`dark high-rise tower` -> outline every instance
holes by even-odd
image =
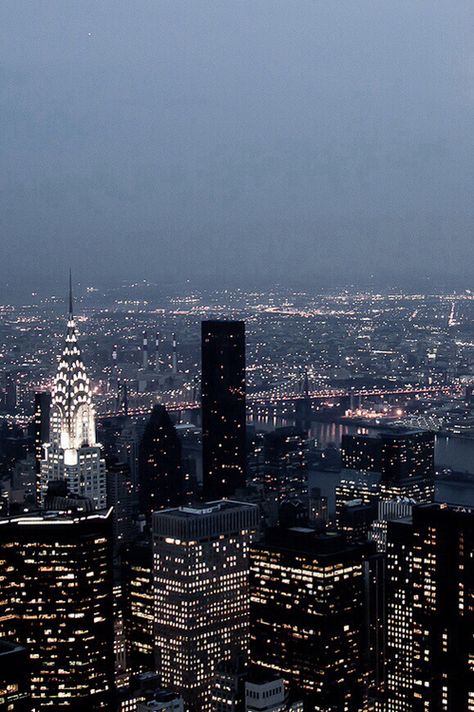
[[[34,408],[35,455],[37,479],[37,500],[39,504],[41,461],[45,455],[43,444],[49,441],[50,422],[51,392],[39,392],[35,393]]]
[[[342,465],[344,469],[349,468],[369,472],[377,472],[381,473],[380,492],[383,499],[394,499],[407,497],[421,503],[433,501],[434,491],[434,433],[420,430],[393,429],[379,432],[377,437],[361,435],[344,435],[341,444]]]
[[[387,710],[395,712],[418,712],[444,710],[451,712],[474,709],[474,666],[474,611],[472,602],[474,594],[474,512],[462,507],[433,504],[413,507],[412,517],[388,523],[387,548]]]
[[[56,712],[67,708],[70,712],[112,710],[114,677],[111,534],[111,510],[89,514],[49,512],[0,519],[0,635],[28,648],[31,670],[31,694],[34,710]]]
[[[269,529],[265,542],[251,545],[251,660],[258,667],[276,672],[305,698],[305,709],[329,712],[357,712],[363,708],[365,670],[365,590],[364,567],[367,559],[375,549],[368,543],[347,544],[343,536],[336,534],[317,534],[312,530],[299,527],[292,529]]]
[[[153,554],[151,541],[146,538],[130,543],[124,547],[121,555],[122,567],[122,576],[124,599],[124,626],[126,645],[127,667],[133,673],[145,672],[154,669],[154,650],[153,627],[154,604],[153,583]]]
[[[183,504],[184,490],[184,476],[181,461],[181,444],[175,428],[165,407],[157,404],[153,409],[140,444],[139,465],[139,479],[140,509],[149,519],[153,511]]]
[[[237,488],[245,486],[246,465],[245,458],[246,447],[245,432],[245,324],[241,321],[203,321],[202,326],[202,417],[203,439],[203,480],[204,494],[207,499],[231,496]]]

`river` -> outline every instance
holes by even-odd
[[[436,436],[435,443],[435,464],[438,469],[449,468],[456,471],[474,473],[474,440],[456,437]],[[318,447],[324,448],[333,443],[339,448],[343,434],[355,434],[359,433],[376,434],[378,430],[345,424],[326,422],[313,422],[310,431],[310,437],[314,439]],[[436,485],[436,500],[454,504],[474,506],[474,483],[443,480],[439,480]],[[309,478],[309,487],[320,487],[323,495],[328,496],[329,510],[334,512],[334,490],[341,478],[340,473],[311,471]],[[268,430],[278,427],[292,425],[293,421],[272,418],[254,420],[253,423],[257,429]]]

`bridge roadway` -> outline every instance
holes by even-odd
[[[253,395],[247,396],[246,403],[248,407],[277,407],[281,405],[288,405],[307,398],[312,402],[320,402],[337,398],[359,397],[364,398],[377,397],[431,395],[455,395],[459,391],[452,386],[439,386],[419,387],[415,386],[407,388],[397,387],[393,389],[385,389],[381,388],[353,390],[337,389],[330,389],[323,391],[310,391],[307,396],[300,394],[277,395],[271,396]],[[171,403],[166,406],[169,411],[192,410],[199,409],[201,404],[194,402],[183,402]],[[147,415],[150,411],[149,407],[142,406],[135,408],[129,408],[128,413],[131,416]],[[104,419],[120,414],[120,411],[97,414],[99,419]]]

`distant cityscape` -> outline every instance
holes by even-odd
[[[74,283],[74,273],[56,296],[31,295],[30,303],[0,305],[0,710],[28,711],[193,712],[396,712],[474,709],[474,295],[469,291],[421,294],[346,290],[313,292],[276,288],[268,291],[173,289],[143,282],[108,289]]]

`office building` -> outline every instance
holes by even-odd
[[[50,422],[51,392],[40,392],[35,394],[34,405],[34,422],[35,444],[35,458],[37,478],[37,483],[36,487],[38,496],[41,490],[40,484],[41,462],[44,458],[44,454],[43,444],[49,441]],[[39,495],[37,501],[39,505]]]
[[[414,506],[411,517],[388,523],[387,546],[387,712],[442,710],[450,712],[474,709],[474,671],[472,663],[474,656],[474,610],[473,606],[474,576],[474,512],[464,508],[434,504]]]
[[[113,537],[114,555],[118,555],[120,548],[131,540],[134,532],[133,527],[133,492],[129,467],[127,463],[113,460],[108,462],[106,475],[107,495],[107,506],[113,508]]]
[[[65,480],[70,493],[86,496],[91,499],[97,509],[104,509],[106,505],[106,486],[105,463],[102,457],[100,445],[96,442],[95,413],[92,401],[92,391],[78,344],[75,320],[73,315],[72,290],[70,285],[69,312],[66,340],[54,382],[50,415],[50,432],[48,442],[43,444],[45,455],[41,464],[39,500],[42,504],[51,480]]]
[[[377,517],[372,524],[369,534],[369,538],[375,542],[377,547],[377,551],[385,554],[387,546],[387,531],[388,521],[393,521],[411,516],[413,505],[412,500],[404,499],[399,499],[395,500],[378,501],[378,512]]]
[[[227,660],[247,656],[249,641],[249,545],[259,523],[258,508],[254,505],[224,500],[193,508],[186,507],[153,513],[155,624],[155,660],[164,686],[175,689],[183,696],[187,711],[200,712],[212,709],[211,690],[217,665]]]
[[[434,495],[434,433],[421,430],[393,429],[379,432],[376,437],[359,435],[344,435],[341,446],[341,456],[343,468],[373,473],[380,473],[380,495],[382,499],[410,498],[420,503],[432,502]]]
[[[160,405],[155,405],[145,429],[140,445],[139,458],[139,487],[140,511],[150,520],[152,512],[165,508],[174,507],[183,504],[185,490],[184,477],[181,459],[181,444],[174,425],[164,406]]]
[[[243,658],[233,659],[224,661],[216,665],[212,687],[212,706],[213,712],[243,712],[245,708],[245,683],[248,672],[247,659]]]
[[[304,501],[307,509],[308,495],[307,466],[307,445],[305,432],[293,427],[283,427],[266,434],[264,440],[264,487],[267,494],[277,500],[280,505],[285,501],[298,499]]]
[[[293,691],[301,693],[307,709],[324,712],[358,711],[362,708],[366,672],[365,651],[365,592],[364,563],[375,547],[366,543],[348,544],[342,535],[331,533],[318,533],[309,528],[277,529],[267,531],[266,541],[251,546],[251,662],[262,669],[279,673]]]
[[[310,526],[322,530],[326,528],[329,519],[328,504],[328,497],[321,495],[321,488],[314,487],[310,489],[309,504],[309,522]]]
[[[154,614],[153,569],[153,557],[151,541],[147,538],[127,544],[122,551],[122,572],[124,611],[124,632],[125,636],[127,668],[132,673],[141,673],[154,669],[154,640],[153,636]]]
[[[7,712],[30,712],[31,708],[30,689],[30,672],[29,657],[26,648],[11,642],[4,639],[0,639],[0,710]]]
[[[240,321],[202,321],[202,436],[203,458],[203,483],[204,497],[209,500],[224,497],[231,497],[237,488],[244,487],[246,483],[246,421],[245,398],[246,387],[245,372],[245,324]]]
[[[28,648],[31,673],[31,695],[35,711],[48,710],[109,710],[113,700],[114,677],[111,534],[111,511],[91,514],[41,513],[0,519],[0,635]]]
[[[364,504],[376,506],[380,497],[380,473],[362,473],[357,471],[347,470],[343,470],[344,477],[336,487],[335,492],[336,526],[339,529],[341,525],[341,514],[347,504],[355,500],[359,500]]]
[[[340,510],[338,516],[338,530],[344,533],[348,541],[366,540],[372,525],[377,516],[377,503],[374,501],[369,503],[365,503],[360,499],[355,499],[345,503]]]

